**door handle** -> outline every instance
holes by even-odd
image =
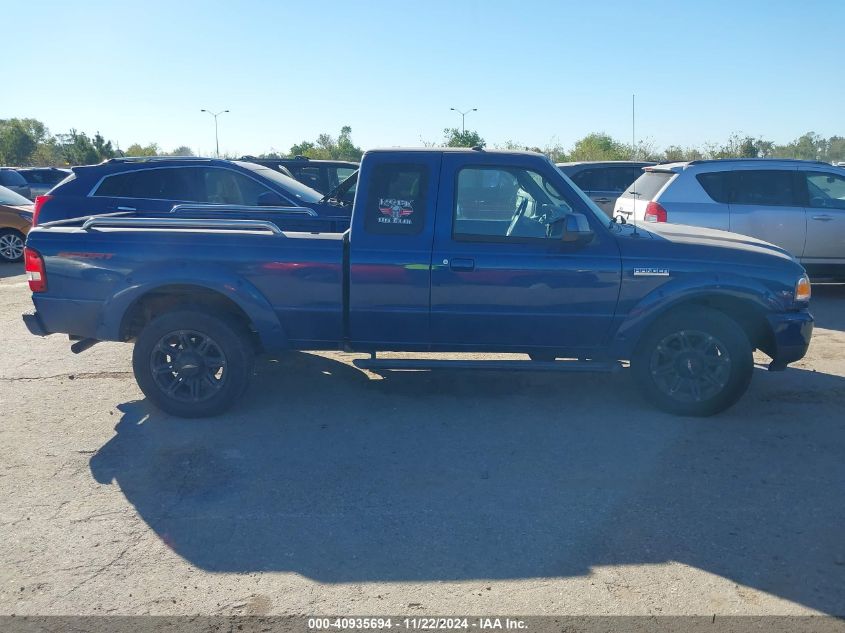
[[[828,215],[817,215],[812,217],[813,220],[822,221],[830,221],[833,219],[832,216]]]
[[[602,203],[607,203],[611,201],[610,198],[604,197],[600,198],[596,198],[595,201],[595,202]]]
[[[120,211],[134,211],[138,210],[134,207],[124,206],[117,206],[116,209]]]
[[[458,272],[464,272],[473,271],[475,266],[474,259],[468,258],[453,258],[450,262],[450,270]]]

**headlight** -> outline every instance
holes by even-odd
[[[810,300],[811,294],[811,285],[808,276],[805,274],[796,282],[794,294],[794,301],[799,302],[806,302]]]

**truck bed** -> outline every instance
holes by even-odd
[[[343,309],[343,263],[345,236],[335,220],[309,217],[292,217],[270,211],[254,213],[237,210],[221,210],[210,213],[199,210],[182,214],[126,214],[86,217],[46,224],[32,230],[29,245],[43,256],[48,274],[48,291],[32,296],[39,313],[45,315],[45,330],[101,340],[123,340],[121,317],[129,308],[131,302],[166,280],[169,286],[201,286],[224,295],[234,302],[267,313],[267,322],[285,323],[285,331],[267,334],[266,346],[335,346],[342,337]]]

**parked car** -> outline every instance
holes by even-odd
[[[289,159],[265,159],[246,156],[240,160],[252,162],[292,176],[322,194],[327,194],[331,191],[358,169],[359,164],[354,162],[335,160],[320,160],[299,156]]]
[[[27,182],[15,169],[6,167],[0,167],[0,185],[26,198],[30,198],[31,194],[30,188]]]
[[[246,391],[256,351],[343,349],[372,354],[354,364],[372,370],[453,368],[546,371],[616,371],[627,358],[642,392],[660,407],[680,414],[709,415],[732,405],[747,388],[754,370],[753,348],[760,348],[772,358],[769,369],[780,370],[806,353],[814,323],[808,311],[810,285],[802,267],[781,248],[739,235],[693,227],[654,224],[637,228],[612,222],[543,155],[526,152],[394,149],[370,151],[363,157],[349,232],[286,233],[286,219],[261,220],[238,208],[240,219],[212,217],[185,219],[171,213],[101,216],[34,227],[28,238],[25,259],[36,311],[23,317],[32,334],[67,333],[77,340],[72,349],[79,352],[102,340],[135,341],[133,368],[140,388],[159,408],[179,416],[203,416],[222,412]],[[418,352],[521,352],[533,360],[379,359],[382,350]]]
[[[615,213],[643,222],[670,222],[726,230],[755,237],[781,246],[797,258],[815,279],[845,278],[845,170],[823,162],[773,159],[722,159],[663,164],[645,168],[644,174],[617,200]]]
[[[26,181],[30,188],[30,199],[34,200],[36,196],[45,194],[57,184],[63,180],[71,174],[71,170],[52,167],[33,167],[29,168],[17,168],[16,170]]]
[[[5,263],[18,261],[22,258],[25,239],[32,225],[33,205],[29,200],[5,187],[0,186],[0,261]]]
[[[140,211],[145,212],[170,211],[174,205],[188,203],[202,204],[309,208],[319,216],[332,217],[349,216],[349,208],[325,201],[320,193],[293,179],[266,167],[249,162],[187,157],[148,157],[142,158],[114,158],[97,165],[72,168],[72,174],[48,193],[35,199],[35,224],[93,214]]]
[[[613,211],[616,200],[636,179],[642,175],[642,168],[657,164],[653,162],[637,161],[587,161],[583,162],[564,162],[556,165],[610,217],[614,216]]]

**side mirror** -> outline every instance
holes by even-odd
[[[287,206],[285,202],[278,193],[271,191],[266,191],[258,195],[257,202],[259,206]]]
[[[594,232],[592,229],[586,216],[579,213],[570,213],[565,216],[563,226],[562,241],[566,243],[586,244],[592,240],[594,236]]]

